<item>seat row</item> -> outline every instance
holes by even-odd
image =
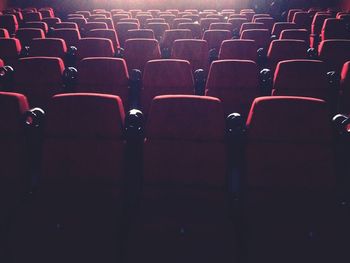
[[[254,100],[246,124],[236,121],[236,115],[232,115],[226,125],[222,103],[217,98],[182,95],[160,96],[153,100],[146,124],[143,129],[140,112],[124,113],[122,100],[116,96],[96,94],[62,94],[51,98],[45,118],[36,110],[29,111],[28,101],[23,95],[12,93],[0,93],[1,111],[6,113],[0,127],[1,139],[1,203],[3,215],[11,214],[7,235],[7,246],[13,262],[33,261],[38,262],[60,262],[68,256],[72,260],[115,262],[122,259],[126,262],[138,262],[142,259],[163,262],[170,254],[174,255],[175,262],[181,259],[209,262],[231,262],[237,259],[242,246],[252,253],[254,248],[249,244],[237,245],[241,240],[233,225],[238,212],[245,220],[238,224],[238,229],[249,229],[254,235],[267,228],[271,236],[263,236],[269,245],[280,243],[280,227],[284,226],[283,235],[289,235],[289,245],[279,247],[287,251],[292,243],[293,251],[299,255],[302,245],[311,248],[305,230],[318,232],[317,245],[320,250],[324,244],[330,250],[339,240],[337,229],[341,222],[334,214],[336,203],[335,192],[336,180],[333,145],[334,139],[327,105],[323,100],[295,97],[264,97]],[[28,169],[34,162],[28,161],[27,136],[24,120],[33,127],[43,125],[41,154],[36,155],[39,160],[39,169]],[[21,203],[21,197],[31,175],[35,175],[37,184],[29,202]],[[236,210],[232,202],[238,194],[243,210]],[[244,134],[236,132],[245,126],[244,142],[241,146],[235,142]],[[320,253],[310,249],[304,256],[317,257]],[[243,180],[237,183],[237,169],[244,172]],[[274,220],[266,225],[265,217]],[[39,122],[37,117],[44,118],[46,122]],[[239,163],[233,171],[231,165]],[[329,224],[330,220],[338,223]]]

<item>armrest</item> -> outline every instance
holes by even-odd
[[[13,86],[13,79],[14,69],[10,66],[3,66],[5,67],[0,67],[0,86],[1,90],[11,91]]]
[[[25,112],[24,116],[25,120],[25,124],[27,127],[34,128],[41,128],[45,118],[45,113],[43,109],[39,108],[34,108]]]
[[[29,57],[30,49],[30,47],[28,46],[23,46],[20,52],[19,57],[20,58],[22,58]]]
[[[314,48],[310,48],[307,50],[307,54],[309,59],[314,59],[312,60],[318,59],[318,53],[316,49]]]
[[[260,67],[265,66],[267,61],[267,57],[266,50],[263,48],[259,48],[257,51],[257,63]]]
[[[78,49],[74,46],[69,46],[69,47],[66,54],[66,64],[72,66],[70,65],[75,65],[77,50]]]
[[[259,78],[261,92],[263,96],[270,96],[272,91],[273,83],[273,77],[272,73],[270,69],[265,68],[260,71]]]
[[[204,70],[202,69],[198,69],[194,72],[195,86],[195,94],[198,95],[203,96],[205,95],[205,91],[206,81],[207,76]]]
[[[139,107],[139,101],[140,93],[142,85],[142,73],[140,70],[136,69],[132,69],[131,74],[130,72],[129,87],[129,95],[128,93],[129,101],[129,107],[132,109],[138,109]]]
[[[209,64],[210,64],[214,61],[218,59],[218,57],[219,53],[217,49],[213,48],[214,49],[209,50]]]
[[[129,111],[125,117],[125,137],[129,142],[131,141],[135,142],[136,141],[143,140],[144,136],[144,119],[143,114],[140,110],[136,109],[133,109]]]
[[[63,86],[64,92],[73,92],[77,82],[77,74],[78,72],[76,68],[72,67],[66,67],[63,73]]]
[[[349,132],[348,127],[350,124],[350,117],[347,116],[342,114],[338,114],[334,116],[332,120],[334,127],[336,131],[339,135],[345,135],[349,136],[350,134],[350,130]]]
[[[118,58],[123,58],[124,56],[124,49],[120,47],[118,48],[117,49],[115,53],[115,57]]]

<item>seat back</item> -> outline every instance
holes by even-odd
[[[83,38],[78,41],[77,46],[77,59],[80,60],[84,58],[91,57],[113,57],[115,53],[115,52],[112,41],[108,39],[104,38]]]
[[[125,43],[124,56],[123,56],[128,66],[129,70],[135,69],[139,69],[143,73],[145,65],[148,61],[161,58],[161,54],[159,44],[157,40],[153,39],[128,39]]]
[[[344,63],[350,60],[350,40],[325,40],[320,43],[319,48],[319,56],[320,60],[325,61],[327,65],[328,70],[331,71],[337,71],[339,74],[344,64]]]
[[[215,49],[218,51],[219,51],[221,44],[224,40],[227,40],[231,38],[232,37],[232,33],[230,31],[226,30],[206,30],[203,35],[203,40],[205,40],[207,41],[209,50],[214,49]]]
[[[98,38],[105,38],[111,40],[115,49],[117,49],[120,47],[119,42],[119,40],[115,31],[116,30],[108,29],[93,29],[86,33],[87,37]]]
[[[193,39],[188,40],[175,40],[173,44],[172,52],[171,57],[174,59],[180,59],[189,61],[192,67],[193,71],[200,69],[207,71],[209,66],[209,50],[207,42],[205,40]]]
[[[62,92],[64,64],[61,58],[43,57],[31,57],[29,58],[23,58],[18,60],[14,73],[14,90],[19,93],[26,95],[31,106],[46,109],[47,104],[52,96]]]
[[[139,25],[135,23],[125,22],[118,22],[116,26],[116,30],[119,40],[120,45],[123,47],[124,47],[125,40],[127,39],[128,30],[137,29],[139,29]]]
[[[192,39],[192,35],[191,30],[187,29],[174,29],[172,30],[166,30],[164,33],[162,41],[160,42],[161,48],[172,50],[171,49],[174,41],[178,39]]]
[[[271,37],[270,33],[268,29],[251,29],[247,30],[244,30],[241,35],[241,39],[245,39],[254,40],[258,48],[262,48],[266,49],[269,45],[271,41]]]
[[[256,61],[257,59],[257,46],[254,40],[233,39],[231,40],[225,40],[223,41],[219,52],[219,57],[218,55],[219,60],[228,59],[249,60]]]
[[[3,28],[7,29],[10,34],[10,35],[14,35],[17,31],[19,26],[18,25],[18,21],[15,15],[9,14],[3,14],[5,15],[0,15],[0,27]]]
[[[45,34],[43,30],[35,28],[21,28],[17,31],[16,35],[16,38],[20,40],[22,46],[30,46],[33,39],[36,38],[40,38],[44,39],[45,38]]]
[[[54,29],[52,32],[52,37],[55,38],[60,38],[64,40],[65,40],[66,44],[68,47],[73,46],[77,46],[79,41],[81,38],[81,36],[79,30],[75,29]]]
[[[236,112],[241,114],[245,118],[247,117],[249,110],[254,99],[260,95],[259,82],[258,76],[259,71],[256,63],[252,61],[242,60],[217,60],[212,63],[209,72],[206,85],[206,95],[219,98],[223,103],[225,115],[228,115]]]
[[[13,65],[16,63],[22,48],[21,44],[19,40],[15,38],[0,38],[0,58],[4,60],[5,64],[14,66]]]
[[[66,56],[67,51],[67,47],[65,42],[63,39],[53,38],[46,38],[44,39],[33,39],[29,50],[29,56],[38,57],[36,56],[53,57],[58,57],[64,60]]]
[[[126,40],[136,38],[142,38],[151,39],[155,39],[155,36],[153,30],[149,29],[131,29],[133,30],[128,30],[126,36]]]

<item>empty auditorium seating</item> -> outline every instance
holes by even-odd
[[[309,40],[309,35],[307,30],[305,29],[291,29],[287,30],[283,30],[280,35],[280,39],[291,39],[302,40],[308,43],[310,39]]]
[[[244,23],[241,25],[240,34],[241,35],[244,30],[257,29],[266,29],[268,28],[264,25],[266,24],[260,23],[254,23],[250,22],[248,23]]]
[[[293,22],[294,16],[294,14],[298,12],[302,12],[304,10],[300,9],[290,9],[288,12],[287,22]]]
[[[123,56],[127,64],[129,70],[137,69],[143,72],[145,66],[148,61],[156,59],[160,59],[161,57],[160,47],[158,41],[154,39],[128,39],[125,43],[124,55]]]
[[[271,69],[274,70],[278,62],[285,60],[296,59],[306,59],[308,55],[307,54],[307,49],[308,49],[307,45],[304,41],[298,40],[275,40],[271,42],[267,55],[268,63],[268,64]]]
[[[75,90],[77,92],[101,93],[114,95],[118,95],[122,100],[124,104],[126,109],[128,104],[128,95],[129,77],[126,64],[123,59],[115,58],[106,58],[97,57],[93,58],[85,58],[80,61],[77,65],[78,74],[77,75],[77,84]]]
[[[281,33],[283,30],[292,29],[297,29],[301,28],[296,24],[294,23],[280,22],[276,22],[273,27],[271,35],[276,36],[277,40],[279,38]]]
[[[0,205],[2,212],[0,220],[0,227],[2,235],[4,234],[3,229],[4,224],[8,224],[9,215],[15,211],[24,195],[29,189],[31,177],[29,169],[30,159],[28,157],[30,153],[28,146],[24,121],[24,114],[30,109],[25,95],[14,93],[0,92],[0,108],[3,113],[0,129],[0,157],[1,155],[0,178]]]
[[[256,18],[255,21],[257,23],[261,23],[265,25],[265,29],[266,27],[269,31],[270,33],[272,30],[275,22],[274,18],[270,17],[258,17],[260,18]]]
[[[293,21],[292,22],[296,24],[299,28],[308,30],[309,33],[311,30],[311,26],[313,17],[307,12],[296,12],[293,17]]]
[[[146,27],[149,29],[153,30],[155,37],[159,42],[162,39],[163,35],[166,30],[170,30],[169,24],[165,23],[148,23]]]
[[[13,66],[16,62],[20,54],[22,48],[21,44],[19,40],[14,38],[0,38],[0,57],[3,61],[4,59],[5,64]]]
[[[125,22],[118,22],[115,27],[116,29],[116,30],[120,45],[123,47],[124,47],[124,43],[126,39],[128,30],[137,29],[139,29],[139,25],[135,23]]]
[[[78,17],[75,18],[74,16],[73,18],[69,18],[68,17],[67,22],[71,22],[77,24],[79,30],[82,30],[80,31],[84,30],[84,27],[87,22],[88,21],[84,18]]]
[[[35,28],[21,28],[17,31],[16,36],[16,38],[20,40],[22,46],[29,46],[31,45],[31,41],[35,38],[45,38],[45,34],[43,30]]]
[[[27,259],[38,262],[45,262],[55,253],[57,262],[68,256],[74,260],[80,259],[85,262],[104,261],[119,261],[123,199],[124,159],[124,140],[123,136],[124,116],[124,110],[120,98],[116,96],[96,94],[83,94],[67,94],[55,96],[50,102],[47,112],[47,119],[44,130],[44,139],[42,151],[42,162],[40,182],[40,189],[34,202],[30,205],[30,209],[21,211],[19,219],[13,228],[11,241],[15,250],[14,260],[19,262]],[[35,247],[39,245],[44,250],[39,252]],[[30,241],[35,235],[35,243]]]
[[[97,38],[105,38],[111,40],[113,44],[114,49],[118,49],[120,47],[118,38],[116,33],[115,30],[109,29],[93,29],[86,33],[87,38],[88,37]]]
[[[155,36],[153,30],[149,29],[131,29],[133,30],[128,30],[126,36],[126,40],[136,38],[142,38],[151,39],[155,39]]]
[[[55,38],[60,38],[64,40],[65,40],[67,46],[77,46],[79,41],[81,37],[79,30],[75,29],[54,29],[51,34],[52,37]]]
[[[178,29],[178,25],[181,23],[192,23],[192,19],[188,18],[177,18],[173,20],[172,29]]]
[[[325,40],[320,43],[319,48],[319,56],[320,60],[322,60],[326,62],[328,70],[331,71],[335,71],[339,73],[340,73],[344,63],[350,60],[350,40]]]
[[[55,17],[52,17],[48,18],[43,18],[42,22],[45,22],[48,26],[50,28],[55,26],[55,24],[60,23],[62,22],[60,18]]]
[[[327,18],[331,18],[331,14],[327,13],[317,13],[314,17],[312,22],[311,29],[310,42],[310,46],[314,48],[318,48],[318,45],[320,41],[321,37],[321,32],[324,22]]]
[[[23,13],[23,20],[24,22],[28,22],[41,21],[42,20],[42,16],[40,12],[30,12],[28,13]]]
[[[219,60],[213,62],[211,65],[206,85],[206,95],[219,98],[223,103],[224,111],[226,115],[237,112],[246,118],[252,103],[254,99],[260,95],[258,76],[258,67],[256,63],[252,61],[242,60]]]
[[[271,41],[271,36],[268,29],[250,29],[248,30],[244,30],[241,35],[241,39],[245,39],[254,40],[258,48],[262,48],[266,49],[269,45]]]
[[[95,22],[104,23],[106,24],[108,29],[110,29],[114,30],[114,26],[113,21],[111,18],[97,18],[95,21]]]
[[[239,40],[236,39],[232,40],[225,40],[223,41],[220,49],[218,58],[221,60],[226,59],[230,59],[249,60],[256,61],[257,59],[257,46],[254,40]]]
[[[18,25],[18,21],[15,15],[7,14],[3,15],[0,15],[0,27],[3,28],[7,29],[10,34],[13,35],[17,32],[19,26]]]
[[[206,30],[203,35],[203,40],[205,40],[207,41],[209,50],[214,49],[218,52],[223,41],[232,38],[232,35],[230,31],[226,30]]]
[[[178,39],[190,39],[192,38],[192,34],[190,30],[186,29],[174,29],[172,30],[166,30],[160,43],[162,49],[168,49],[170,52],[172,47],[174,41]]]
[[[275,73],[272,95],[277,96],[290,96],[311,97],[329,101],[334,98],[331,96],[331,92],[335,92],[330,89],[327,77],[327,68],[324,62],[315,60],[286,60],[278,63]]]
[[[329,115],[328,106],[324,101],[310,98],[284,97],[262,97],[255,100],[247,120],[244,156],[244,188],[242,228],[249,232],[246,245],[256,253],[253,258],[258,257],[268,258],[275,262],[282,260],[289,252],[293,261],[301,255],[310,258],[319,258],[328,253],[333,256],[333,252],[327,251],[319,253],[312,253],[309,249],[310,240],[306,233],[319,233],[320,237],[316,246],[320,248],[332,247],[329,235],[338,235],[334,230],[339,222],[334,224],[335,206],[335,193],[334,152],[332,147],[333,137]],[[287,233],[289,239],[284,239]],[[273,252],[268,248],[273,247]],[[282,238],[286,242],[281,242]]]
[[[194,81],[192,73],[192,69],[190,63],[184,60],[168,59],[161,60],[154,60],[147,62],[144,71],[142,81],[143,86],[141,91],[140,102],[141,108],[146,115],[149,110],[151,103],[152,99],[156,96],[160,95],[175,94],[187,94],[189,95],[194,94]]]
[[[341,74],[340,98],[340,106],[339,108],[340,112],[347,114],[350,114],[350,63],[349,61],[345,63],[342,69]]]
[[[346,24],[343,20],[339,19],[331,18],[327,18],[324,22],[321,33],[321,40],[338,39],[350,39],[350,32],[346,29]]]
[[[197,23],[181,23],[178,25],[178,29],[186,29],[190,30],[194,39],[201,39],[202,37],[202,33],[200,25]]]
[[[77,53],[76,55],[78,60],[89,57],[113,57],[115,54],[115,52],[112,41],[108,39],[104,38],[83,38],[78,41],[76,48],[77,46]]]
[[[60,58],[40,57],[34,57],[30,58],[25,58],[19,59],[16,65],[14,75],[14,91],[26,95],[31,106],[34,107],[40,107],[46,109],[48,102],[53,95],[63,92],[63,79],[64,63]]]
[[[171,56],[171,58],[176,59],[180,59],[189,61],[192,67],[193,71],[200,69],[207,71],[209,66],[209,50],[207,42],[205,40],[193,39],[187,40],[174,40]]]
[[[127,260],[131,262],[137,262],[143,258],[149,258],[157,262],[163,262],[171,253],[174,261],[181,261],[185,258],[189,261],[211,262],[217,260],[221,262],[233,262],[235,257],[232,224],[228,218],[226,192],[227,158],[224,141],[225,133],[225,124],[222,106],[219,100],[211,97],[185,96],[158,96],[153,100],[146,126],[146,139],[144,145],[144,159],[143,188],[141,196],[140,210],[132,219],[131,232],[129,236]]]
[[[30,46],[29,52],[29,56],[34,57],[40,56],[49,57],[58,57],[64,60],[65,60],[66,55],[67,51],[67,47],[64,40],[56,38],[47,38],[43,39],[33,39]]]

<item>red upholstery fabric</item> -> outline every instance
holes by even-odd
[[[321,39],[322,41],[332,39],[350,39],[350,34],[347,29],[346,22],[340,19],[331,18],[327,18],[324,22],[322,29],[321,35]]]
[[[176,94],[194,94],[194,81],[192,73],[191,65],[188,61],[171,59],[164,59],[162,60],[153,60],[148,62],[145,67],[142,81],[143,87],[141,91],[141,105],[143,110],[145,114],[147,114],[152,100],[155,96],[159,95]]]
[[[82,30],[87,22],[87,19],[86,19],[82,17],[82,18],[77,17],[75,18],[69,18],[68,17],[67,22],[71,22],[77,24],[79,30]]]
[[[344,64],[341,74],[341,88],[340,107],[340,112],[348,114],[350,114],[350,61],[349,61]]]
[[[313,17],[307,12],[296,12],[293,17],[293,23],[297,24],[300,28],[305,29],[309,32],[311,31],[311,26]]]
[[[79,29],[77,24],[73,22],[59,22],[61,23],[56,23],[53,27],[56,29],[73,29],[77,30]]]
[[[100,38],[83,38],[78,41],[77,48],[77,59],[80,60],[84,58],[91,57],[113,57],[115,53],[115,52],[112,41],[108,39]]]
[[[52,37],[56,38],[60,38],[65,40],[67,46],[77,46],[80,39],[81,38],[79,30],[75,29],[54,29],[52,32]]]
[[[279,63],[276,69],[274,79],[274,84],[272,94],[278,96],[297,96],[318,98],[329,101],[330,99],[330,90],[327,77],[327,68],[324,62],[313,60],[289,60],[287,61],[283,61]]]
[[[77,66],[78,72],[77,81],[77,85],[76,90],[79,92],[102,93],[107,94],[111,94],[120,96],[126,108],[128,104],[128,97],[129,77],[126,64],[123,59],[113,58],[102,58],[97,57],[95,58],[86,58],[80,61]]]
[[[161,58],[160,48],[157,40],[153,39],[128,39],[125,43],[124,58],[128,66],[129,70],[135,69],[139,69],[143,73],[145,65],[148,61]]]
[[[242,40],[227,40],[223,41],[220,50],[219,54],[219,58],[220,60],[225,59],[236,59],[249,60],[256,61],[257,59],[257,45],[256,45],[254,40],[244,40],[240,39]]]
[[[251,29],[247,30],[244,30],[241,35],[241,39],[247,39],[254,40],[258,48],[262,48],[266,49],[269,45],[271,40],[271,36],[269,30],[267,29]]]
[[[274,35],[278,38],[280,37],[280,33],[284,30],[289,29],[300,29],[300,28],[297,24],[293,23],[285,22],[276,22],[273,27],[272,31],[272,35]]]
[[[309,41],[309,34],[307,30],[305,29],[290,29],[288,30],[283,30],[280,35],[280,39],[292,39],[305,41],[307,44]]]
[[[319,58],[327,63],[328,70],[330,71],[334,70],[340,73],[341,70],[345,62],[346,62],[350,60],[350,40],[325,40],[320,43],[319,48]]]
[[[11,35],[15,34],[17,32],[18,28],[18,21],[15,15],[6,14],[4,15],[0,15],[0,22],[1,28],[4,28],[8,30]]]
[[[201,18],[199,22],[202,30],[203,32],[207,30],[209,30],[209,28],[212,22],[213,23],[220,22],[220,19],[218,18]]]
[[[268,61],[270,68],[274,70],[278,62],[285,60],[296,59],[306,59],[307,57],[307,51],[308,47],[306,43],[304,41],[298,40],[275,40],[271,42],[267,55]]]
[[[228,30],[232,32],[233,30],[233,25],[230,23],[220,22],[218,23],[212,23],[209,28],[209,30]]]
[[[0,37],[3,38],[10,38],[10,37],[9,33],[7,29],[1,28],[0,31]]]
[[[142,38],[151,39],[155,39],[155,37],[154,32],[150,29],[131,29],[133,30],[128,30],[126,36],[126,40],[136,38]]]
[[[0,38],[0,58],[3,59],[6,64],[10,65],[14,65],[16,62],[20,53],[22,47],[20,42],[18,39],[12,38]]]
[[[34,58],[27,58],[19,59],[14,73],[15,91],[26,95],[32,107],[41,107],[45,109],[50,98],[55,94],[62,92],[64,64],[60,58],[40,57],[36,57]]]
[[[151,257],[155,260],[160,262],[166,259],[170,253],[174,255],[173,259],[177,261],[185,257],[189,260],[199,262],[216,260],[223,261],[227,260],[233,261],[232,249],[234,249],[232,226],[227,216],[225,193],[224,189],[227,159],[224,143],[225,123],[223,112],[220,101],[214,98],[193,96],[159,96],[153,100],[148,122],[146,126],[147,136],[144,146],[144,185],[142,193],[140,211],[132,222],[127,257],[129,262],[136,262],[143,258]],[[136,249],[139,253],[132,253]]]
[[[94,29],[108,29],[107,24],[102,22],[88,22],[84,25],[84,29],[87,33],[88,32]]]
[[[191,40],[175,40],[173,44],[172,55],[170,56],[174,59],[180,59],[189,61],[192,67],[193,71],[200,69],[207,71],[209,67],[209,50],[207,42],[204,40],[195,39]]]
[[[230,18],[228,21],[229,24],[230,22],[233,26],[233,30],[237,32],[238,34],[240,31],[240,29],[243,23],[247,23],[249,21],[245,18],[241,18],[243,17],[239,18]]]
[[[155,23],[151,22],[153,23],[148,23],[146,27],[147,29],[151,29],[154,33],[155,37],[158,41],[162,38],[165,31],[170,29],[169,25],[166,23]]]
[[[249,23],[244,23],[241,25],[240,32],[240,36],[244,30],[259,29],[269,29],[265,26],[266,25],[262,23],[258,23],[248,22]]]
[[[191,39],[192,37],[192,35],[191,30],[187,29],[175,29],[171,30],[166,30],[164,33],[162,41],[160,42],[161,48],[167,48],[171,50],[172,46],[174,41],[178,39]]]
[[[213,62],[210,69],[206,85],[206,95],[219,98],[223,103],[225,115],[236,112],[240,113],[243,117],[247,116],[253,100],[260,95],[258,76],[258,68],[255,62],[242,60],[219,60]]]
[[[300,9],[290,9],[288,12],[287,22],[292,22],[294,17],[294,14],[298,12],[302,12],[304,10]]]
[[[269,32],[272,32],[273,27],[275,22],[274,18],[270,17],[260,17],[255,20],[256,23],[263,23],[268,30],[269,28]]]
[[[119,42],[119,40],[115,31],[116,30],[108,29],[93,29],[86,33],[87,37],[98,38],[106,38],[111,40],[113,44],[113,47],[116,49],[120,47]]]
[[[249,115],[247,122],[247,144],[245,152],[246,164],[246,178],[248,187],[258,189],[269,189],[279,191],[296,189],[317,191],[318,190],[333,189],[335,182],[333,171],[332,131],[329,118],[328,108],[325,102],[321,100],[307,98],[287,97],[263,97],[255,100]]]
[[[64,40],[63,39],[53,38],[48,38],[44,39],[34,39],[32,40],[29,52],[30,52],[30,56],[39,56],[54,57],[58,57],[64,60],[66,55],[67,49],[67,47]]]
[[[230,31],[226,30],[206,30],[203,35],[203,40],[205,40],[207,41],[209,50],[211,49],[215,49],[218,51],[219,51],[221,44],[224,40],[227,40],[231,38],[232,37],[232,33]]]
[[[181,23],[178,25],[178,29],[186,29],[190,30],[193,38],[196,39],[201,39],[202,37],[202,33],[200,25],[197,23]]]
[[[177,18],[173,20],[172,28],[174,29],[178,29],[178,25],[181,23],[191,23],[192,21],[192,19],[188,18]]]
[[[23,14],[23,18],[24,22],[28,22],[41,21],[43,17],[42,16],[40,12],[33,12],[29,13],[25,13]]]
[[[139,29],[139,25],[135,23],[125,22],[118,22],[116,26],[115,26],[118,38],[121,46],[124,47],[124,45],[127,35],[128,30],[135,29]]]
[[[101,22],[106,24],[108,29],[114,30],[114,26],[113,21],[111,18],[98,18],[94,21],[97,22]]]
[[[37,22],[28,22],[24,24],[21,28],[37,28],[43,30],[46,35],[48,31],[48,26],[45,22],[41,22],[35,21]]]
[[[20,40],[22,46],[29,46],[31,45],[31,41],[35,38],[45,38],[45,34],[43,30],[35,28],[21,28],[17,31],[16,36],[16,38]]]

